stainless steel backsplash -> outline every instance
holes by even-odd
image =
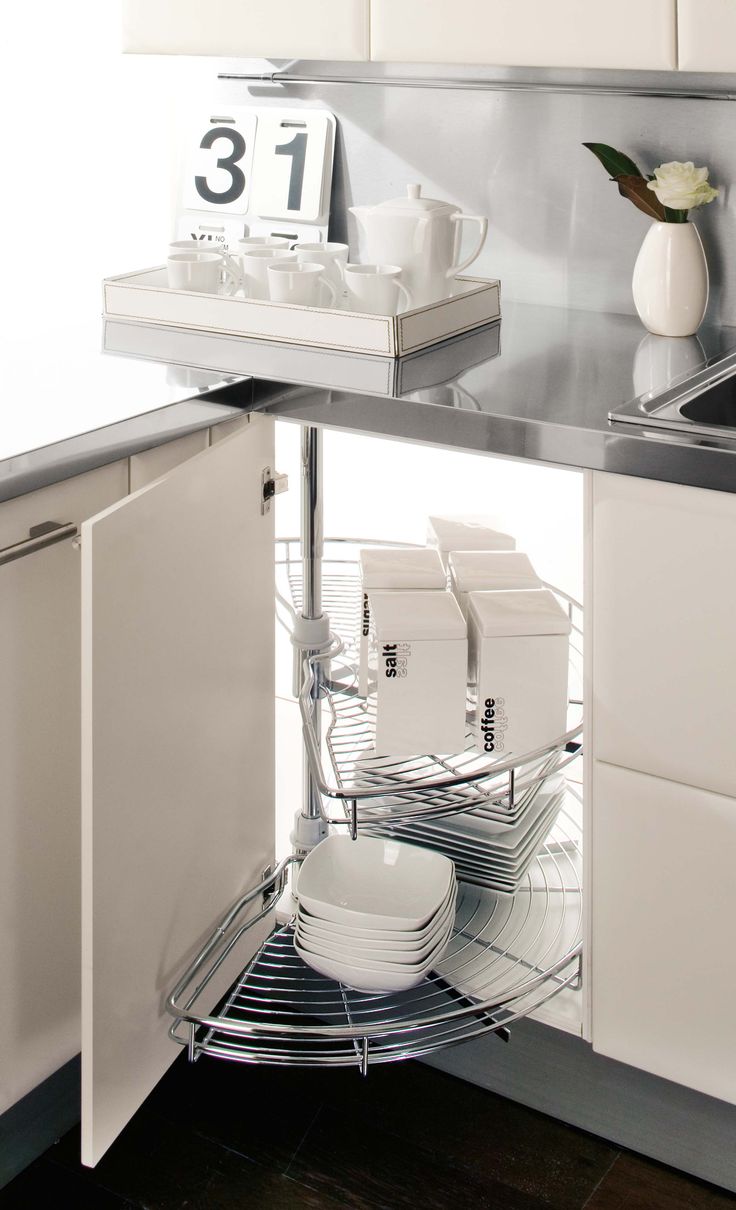
[[[236,81],[219,81],[217,95],[232,102],[325,104],[339,119],[330,234],[356,248],[356,228],[347,206],[378,201],[401,194],[409,181],[421,181],[426,195],[451,200],[468,212],[489,215],[488,244],[472,271],[501,278],[503,297],[551,305],[632,313],[631,278],[636,255],[650,221],[621,196],[582,141],[603,141],[628,152],[646,172],[665,160],[691,160],[708,165],[721,196],[695,215],[711,269],[710,318],[736,324],[736,216],[731,201],[731,183],[736,176],[736,101],[574,94],[563,92],[408,89],[367,84],[252,86]],[[673,73],[650,73],[647,78],[664,87],[675,78]],[[320,65],[320,70],[347,71],[346,64]],[[621,84],[644,78],[620,72]],[[227,69],[244,70],[243,61],[233,61]]]

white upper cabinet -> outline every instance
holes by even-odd
[[[592,685],[592,745],[596,758],[632,769],[736,797],[736,701],[733,684],[736,654],[736,495],[609,474],[594,473],[591,531]]]
[[[123,0],[123,50],[136,53],[343,60],[366,60],[369,56],[369,0]]]
[[[681,70],[729,72],[736,71],[736,3],[732,0],[678,0],[678,42],[679,66]]]
[[[736,857],[736,800],[594,761],[592,776],[592,937],[592,1040],[595,1051],[721,1099],[736,1103],[736,964],[734,960],[733,924],[736,913],[736,885],[733,874]]]
[[[619,0],[615,5],[606,0],[430,0],[371,0],[371,59],[391,61],[595,68],[668,69],[676,68],[675,0]],[[698,6],[702,0],[690,0]]]
[[[273,513],[262,515],[262,472],[273,465],[273,420],[256,415],[250,424],[84,524],[82,545],[82,1159],[94,1165],[180,1051],[166,1034],[172,1022],[165,1009],[165,998],[226,910],[245,888],[258,883],[274,856],[274,623]],[[212,1008],[242,968],[243,953],[226,962],[207,989]],[[253,947],[260,943],[259,927],[254,928]]]

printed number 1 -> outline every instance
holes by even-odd
[[[292,160],[287,207],[288,211],[297,211],[301,209],[307,143],[308,135],[304,133],[298,133],[287,143],[276,147],[275,155],[291,156]]]

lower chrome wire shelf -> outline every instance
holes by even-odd
[[[234,957],[240,945],[247,954],[250,929],[274,911],[296,857],[288,857],[261,885],[248,892],[228,913],[167,1001],[167,1009],[175,1019],[170,1036],[188,1049],[191,1060],[203,1054],[238,1062],[311,1066],[357,1066],[365,1073],[370,1065],[421,1056],[483,1034],[502,1031],[564,990],[579,985],[583,911],[579,801],[571,791],[555,825],[513,898],[460,882],[455,926],[447,949],[432,974],[416,988],[401,994],[365,994],[311,971],[294,950],[293,921],[276,926],[248,963],[218,1014],[211,1015],[197,1011],[211,980],[226,958]],[[248,915],[265,894],[267,902],[248,920]]]

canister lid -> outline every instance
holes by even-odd
[[[510,550],[515,549],[516,543],[513,536],[496,528],[492,516],[429,516],[428,521],[428,542],[443,552],[467,550],[477,551]]]
[[[379,590],[368,594],[376,638],[380,641],[397,641],[466,639],[466,624],[455,598],[447,591],[396,591],[384,592]]]
[[[478,591],[469,593],[469,616],[483,637],[514,637],[539,635],[570,634],[571,624],[568,615],[555,596],[548,589],[529,589],[525,590],[491,591]]]
[[[527,589],[542,588],[542,583],[525,553],[514,551],[457,551],[450,554],[449,564],[454,584],[458,592],[467,592],[480,590]]]
[[[363,588],[368,589],[410,589],[414,588],[443,590],[446,585],[446,573],[437,550],[433,548],[409,548],[370,547],[361,549],[359,554]]]

